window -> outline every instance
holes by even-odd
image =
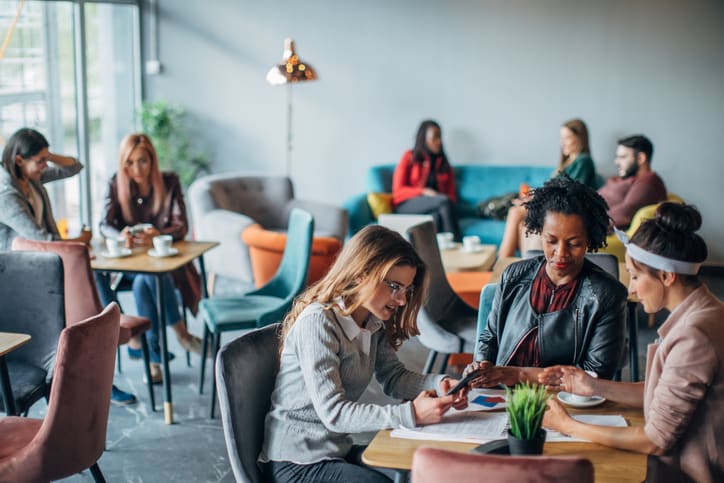
[[[22,2],[0,2],[0,32],[9,32],[19,11],[4,58],[0,59],[0,144],[20,127],[32,127],[43,133],[49,141],[51,151],[76,156],[85,150],[79,139],[88,139],[88,153],[81,161],[86,167],[82,175],[47,185],[56,221],[66,220],[71,237],[79,232],[82,220],[98,227],[107,181],[117,167],[117,149],[123,135],[136,130],[135,108],[140,104],[140,61],[138,4],[127,1],[84,3],[84,16],[77,15],[78,4],[71,1],[29,1]],[[85,61],[86,97],[79,97],[78,60],[82,58],[76,39],[77,31],[85,34]],[[87,121],[77,113],[85,108],[88,114]],[[89,200],[89,206],[83,206],[83,200]],[[80,128],[85,136],[78,136]]]

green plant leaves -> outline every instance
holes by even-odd
[[[187,188],[199,173],[209,172],[210,162],[206,155],[192,149],[187,127],[186,113],[182,108],[164,101],[143,103],[138,114],[140,118],[143,132],[151,138],[157,153],[161,169],[177,173],[183,186]]]
[[[512,391],[506,387],[507,402],[506,411],[509,417],[509,425],[511,434],[520,439],[531,439],[535,437],[540,430],[543,416],[549,396],[544,386],[525,382],[516,385]]]

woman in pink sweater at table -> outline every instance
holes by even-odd
[[[585,424],[572,419],[556,400],[551,400],[544,418],[545,427],[601,444],[651,455],[647,481],[675,481],[720,482],[724,480],[724,363],[724,305],[698,278],[699,265],[708,257],[706,243],[695,232],[701,225],[701,216],[694,207],[675,203],[663,203],[657,210],[655,219],[644,222],[629,241],[619,232],[627,248],[626,265],[631,277],[629,292],[637,295],[647,313],[655,313],[664,308],[671,314],[658,330],[659,339],[648,347],[646,382],[624,383],[592,378],[580,369],[568,366],[547,367],[539,379],[551,389],[562,390],[581,395],[598,395],[620,403],[643,408],[645,423],[643,427],[608,427]]]

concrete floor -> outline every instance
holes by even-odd
[[[108,482],[163,482],[172,481],[195,482],[233,482],[234,478],[229,465],[220,421],[208,419],[209,398],[208,389],[204,395],[198,395],[198,370],[200,359],[194,355],[191,359],[192,367],[187,367],[184,354],[170,331],[169,349],[178,356],[171,363],[175,420],[174,425],[164,425],[162,409],[163,393],[161,384],[156,386],[156,413],[150,411],[146,386],[142,380],[142,363],[128,359],[125,349],[122,353],[122,374],[116,374],[115,381],[120,388],[136,393],[139,403],[124,407],[111,406],[107,434],[107,450],[98,462]],[[414,339],[404,343],[399,353],[400,359],[413,370],[421,370],[428,352]],[[640,364],[643,378],[645,346],[655,338],[655,330],[647,328],[646,317],[640,316],[639,348]],[[375,380],[362,399],[371,402],[388,402]],[[75,482],[92,482],[92,475],[87,471],[62,481]],[[32,408],[30,416],[42,418],[48,408],[40,401]],[[720,298],[724,296],[724,284],[719,280],[711,280],[710,285]],[[197,335],[202,333],[201,322],[189,320],[189,330]],[[133,300],[121,298],[121,303],[130,313],[133,306]],[[237,337],[240,333],[226,333],[222,343]],[[623,380],[629,380],[626,367],[623,372]],[[359,443],[372,435],[360,435]]]

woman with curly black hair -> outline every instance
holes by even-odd
[[[475,360],[465,371],[482,369],[481,375],[473,381],[473,387],[486,387],[500,384],[513,385],[522,381],[536,382],[543,367],[560,364],[574,365],[603,378],[611,378],[617,370],[624,345],[625,312],[627,296],[625,287],[616,279],[585,258],[586,251],[595,251],[604,246],[608,224],[607,206],[603,198],[592,189],[565,176],[550,179],[542,188],[534,190],[531,198],[526,202],[527,214],[525,220],[526,232],[541,235],[544,255],[512,264],[503,272],[484,331],[480,335]]]

